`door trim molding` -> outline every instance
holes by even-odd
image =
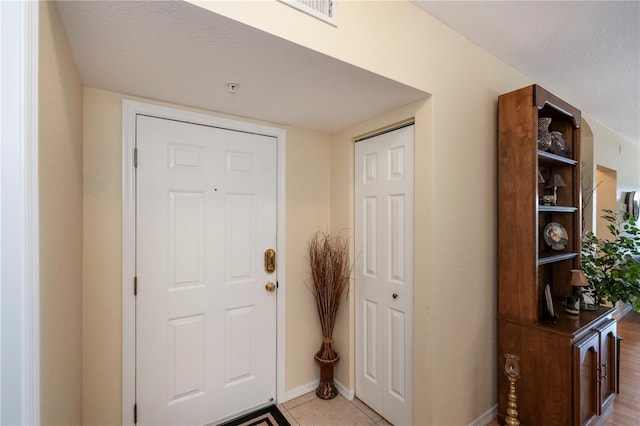
[[[38,79],[39,75],[39,2],[0,2],[0,49],[2,106],[0,110],[0,171],[3,177],[0,192],[0,243],[2,247],[0,289],[2,296],[0,303],[0,321],[4,329],[0,337],[0,373],[2,385],[0,392],[0,418],[7,424],[40,424],[41,410],[40,406],[41,386],[40,304],[39,187],[38,183],[39,105]]]
[[[145,115],[188,122],[274,137],[277,139],[277,248],[278,258],[276,269],[279,285],[277,294],[276,395],[278,403],[285,400],[285,357],[286,255],[285,250],[286,235],[285,231],[286,215],[285,171],[286,157],[286,133],[284,129],[272,127],[173,108],[124,99],[122,103],[122,252],[122,425],[133,425],[133,408],[135,401],[135,299],[133,292],[133,281],[135,274],[135,177],[133,159],[136,131],[136,115]]]

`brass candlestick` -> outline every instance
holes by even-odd
[[[516,401],[517,399],[515,387],[516,380],[520,377],[520,372],[518,364],[519,356],[512,354],[505,354],[506,361],[505,364],[505,373],[510,383],[510,387],[508,396],[507,411],[507,416],[505,420],[507,425],[521,425],[517,418],[518,414]]]

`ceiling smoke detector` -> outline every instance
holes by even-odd
[[[229,81],[227,84],[227,85],[229,92],[229,93],[234,94],[236,93],[239,87],[239,85],[238,83],[233,81]]]

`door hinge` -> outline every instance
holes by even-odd
[[[136,424],[137,422],[137,404],[134,404],[133,411],[133,423]]]
[[[134,154],[133,152],[134,162],[134,167],[137,168],[138,164],[138,148],[134,148]]]
[[[134,296],[137,296],[137,276],[135,276],[133,282],[133,290]]]

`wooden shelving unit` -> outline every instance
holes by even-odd
[[[503,421],[506,414],[508,383],[503,372],[505,352],[520,356],[521,377],[518,381],[518,406],[521,423],[531,425],[585,425],[594,423],[604,411],[614,394],[604,389],[615,380],[614,374],[604,375],[603,370],[616,371],[615,357],[616,335],[615,321],[611,319],[612,309],[603,308],[574,315],[566,313],[561,303],[562,298],[572,294],[571,269],[580,269],[581,225],[580,155],[580,111],[536,84],[500,96],[498,104],[499,125],[498,146],[498,194],[499,198],[498,267],[498,347],[499,416]],[[560,132],[567,149],[560,154],[538,150],[538,118],[551,117],[550,131]],[[564,246],[547,244],[544,237],[545,229],[552,222],[565,229],[567,236]],[[556,205],[543,205],[542,196],[551,194],[552,189],[539,180],[540,175],[547,182],[552,175],[559,175],[565,185],[557,188]],[[545,286],[551,288],[553,313],[546,307]]]

